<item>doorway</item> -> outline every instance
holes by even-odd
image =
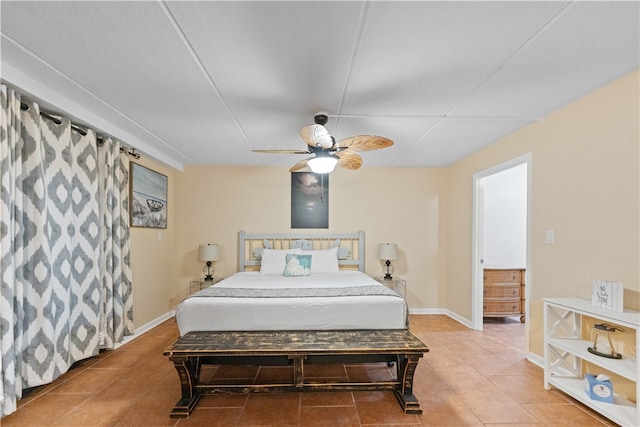
[[[529,240],[531,154],[527,154],[474,174],[473,210],[472,311],[472,327],[476,330],[483,330],[483,268],[525,268],[524,306],[525,322],[528,323],[530,284]]]

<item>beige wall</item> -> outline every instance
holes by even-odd
[[[395,274],[408,280],[408,299],[411,307],[426,308],[441,308],[445,302],[442,293],[444,282],[444,237],[446,174],[444,169],[417,169],[363,168],[357,171],[336,170],[329,178],[329,229],[302,230],[290,228],[290,174],[286,167],[190,166],[176,178],[176,203],[179,208],[176,225],[178,231],[173,257],[176,274],[170,289],[171,304],[175,305],[187,294],[189,281],[201,277],[202,264],[197,259],[198,243],[214,242],[222,245],[224,255],[222,260],[216,263],[216,275],[228,276],[237,271],[238,231],[243,230],[250,233],[286,233],[305,232],[316,233],[365,231],[366,252],[365,269],[369,275],[379,275],[382,271],[380,261],[376,259],[377,243],[390,241],[398,243],[400,258],[394,262]]]
[[[533,352],[542,356],[542,297],[590,297],[591,278],[602,278],[624,282],[627,306],[637,309],[637,294],[640,290],[639,213],[640,144],[639,73],[637,71],[592,93],[545,118],[458,162],[448,169],[448,214],[446,308],[466,318],[471,319],[472,174],[527,153],[531,153],[531,256],[529,288],[530,294],[530,345]],[[555,229],[556,244],[545,244],[546,229]]]
[[[170,304],[170,291],[173,281],[175,267],[173,262],[176,230],[176,217],[178,210],[175,202],[176,182],[179,171],[143,157],[134,162],[168,176],[168,223],[166,229],[131,227],[131,249],[132,281],[134,308],[134,326],[137,328],[146,324],[169,312],[173,308]]]
[[[364,167],[358,171],[338,170],[330,175],[329,230],[290,230],[290,175],[285,167],[191,166],[180,172],[142,158],[140,163],[169,176],[169,224],[166,230],[132,228],[132,254],[135,326],[139,327],[166,313],[188,294],[188,282],[201,276],[202,264],[196,259],[198,243],[213,242],[223,245],[223,259],[216,264],[216,274],[227,276],[237,271],[237,234],[241,229],[250,232],[366,232],[366,273],[380,275],[382,268],[375,256],[378,242],[395,241],[399,245],[400,259],[394,263],[396,274],[408,279],[409,306],[414,309],[447,309],[463,318],[471,320],[472,174],[527,153],[532,155],[531,278],[530,342],[533,353],[542,355],[542,320],[541,297],[588,296],[592,277],[624,281],[626,306],[638,308],[640,287],[639,172],[639,73],[635,72],[585,97],[445,169]],[[543,242],[546,229],[555,229],[557,243],[549,246]]]

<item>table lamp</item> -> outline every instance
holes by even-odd
[[[391,280],[392,278],[391,273],[393,273],[393,268],[390,261],[398,259],[398,251],[397,244],[393,243],[383,243],[378,245],[378,259],[385,260],[385,273],[384,280]]]
[[[219,260],[220,256],[219,245],[210,243],[208,244],[200,244],[198,254],[199,260],[205,262],[205,266],[203,268],[203,272],[207,272],[204,279],[206,281],[213,281],[213,274],[215,270],[213,266],[214,261]]]

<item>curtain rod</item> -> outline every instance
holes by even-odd
[[[120,147],[120,153],[125,152],[129,155],[136,159],[140,159],[140,154],[136,153],[134,148]],[[39,114],[44,117],[48,119],[53,121],[57,125],[62,124],[62,121],[58,118],[54,116],[43,111],[40,111]],[[82,136],[86,136],[87,134],[86,130],[77,126],[72,123],[71,128],[81,134]],[[26,104],[21,102],[21,107],[20,105],[22,111],[28,111],[30,107]],[[98,135],[97,139],[97,143],[100,144],[104,143],[104,138]]]

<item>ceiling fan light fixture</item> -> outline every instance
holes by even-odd
[[[301,129],[301,135],[306,142],[310,145],[314,147],[331,148],[333,145],[333,140],[331,136],[325,127],[321,125],[316,124],[306,126]]]
[[[362,158],[356,153],[363,151],[382,149],[393,145],[393,141],[387,138],[374,135],[358,135],[336,141],[329,133],[324,126],[329,116],[323,113],[317,113],[314,117],[315,124],[304,126],[299,132],[308,147],[307,151],[289,150],[252,150],[253,152],[287,154],[313,154],[314,156],[298,162],[290,168],[288,172],[301,172],[310,170],[314,173],[324,174],[332,172],[336,166],[349,170],[358,170],[362,165]]]
[[[318,157],[315,157],[309,160],[308,161],[308,165],[312,172],[317,173],[329,173],[333,171],[338,161],[338,159],[334,156],[322,156]]]

